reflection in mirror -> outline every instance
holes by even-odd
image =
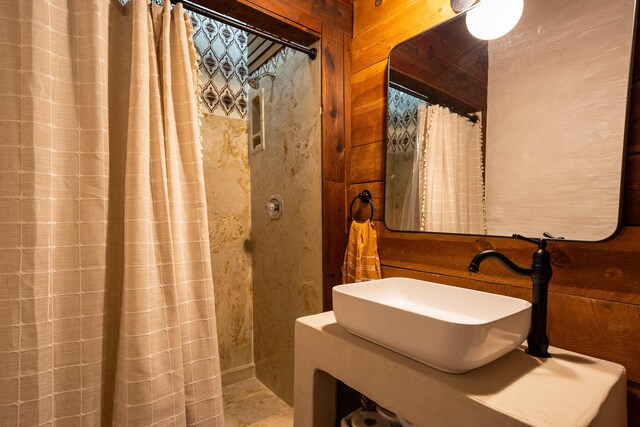
[[[387,107],[387,143],[385,209],[385,223],[389,229],[401,230],[510,236],[515,233],[542,238],[544,232],[574,240],[598,241],[611,236],[618,227],[625,130],[635,11],[635,0],[582,0],[525,0],[523,14],[517,26],[508,34],[495,40],[479,40],[470,35],[462,15],[396,46],[390,54]]]

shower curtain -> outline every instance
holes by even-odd
[[[134,0],[124,8],[115,0],[50,0],[26,1],[0,0],[0,420],[7,425],[214,425],[223,426],[221,390],[206,210],[195,91],[196,56],[191,37],[192,27],[181,6],[151,6],[144,0]]]
[[[418,139],[422,145],[420,151],[419,189],[420,207],[420,231],[486,234],[482,153],[482,133],[480,121],[474,123],[442,106],[432,105],[421,111],[426,117],[418,131],[419,135]]]

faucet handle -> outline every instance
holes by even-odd
[[[546,238],[559,240],[563,240],[566,238],[559,236],[555,236],[548,232],[543,232],[543,236],[547,237]]]
[[[547,243],[546,239],[534,238],[526,237],[519,234],[513,234],[512,237],[521,240],[537,245],[539,249],[546,249]]]

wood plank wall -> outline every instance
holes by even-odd
[[[379,237],[378,243],[384,276],[400,276],[421,278],[459,286],[530,299],[530,284],[527,278],[514,277],[496,263],[487,263],[482,272],[475,275],[468,273],[466,267],[476,252],[491,248],[500,250],[522,265],[530,262],[533,249],[529,244],[512,239],[392,232],[384,227],[384,163],[385,77],[387,56],[394,45],[450,17],[449,0],[383,0],[380,6],[375,6],[374,0],[354,0],[354,37],[351,46],[351,140],[347,141],[346,160],[347,197],[344,205],[339,205],[340,187],[336,180],[339,173],[325,178],[325,187],[331,190],[332,197],[324,208],[326,220],[325,243],[344,242],[344,222],[347,203],[366,187],[372,192]],[[603,243],[587,243],[555,242],[550,245],[554,274],[550,287],[549,304],[549,335],[552,345],[620,363],[628,369],[628,387],[629,425],[640,425],[640,71],[634,73],[630,134],[627,150],[624,199],[623,228],[615,238]],[[331,286],[339,283],[339,278],[331,275],[325,283],[325,294],[329,297]],[[640,54],[636,55],[636,70],[640,70]]]
[[[474,37],[467,29],[464,16],[425,34],[397,46],[393,51],[389,80],[404,87],[426,96],[440,104],[448,106],[456,111],[471,114],[481,110],[484,118],[487,106],[488,68],[488,42]],[[482,134],[486,134],[485,126]]]

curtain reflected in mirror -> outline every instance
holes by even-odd
[[[392,89],[396,105],[402,105],[404,109],[402,116],[390,111],[388,116],[392,122],[388,125],[396,137],[389,138],[387,160],[396,163],[387,165],[402,174],[391,177],[388,184],[395,185],[395,179],[401,180],[399,187],[407,189],[396,201],[397,207],[394,211],[393,223],[400,229],[425,230],[454,233],[486,234],[483,173],[482,134],[480,112],[475,116],[479,118],[474,121],[439,105],[431,105],[400,90]]]

